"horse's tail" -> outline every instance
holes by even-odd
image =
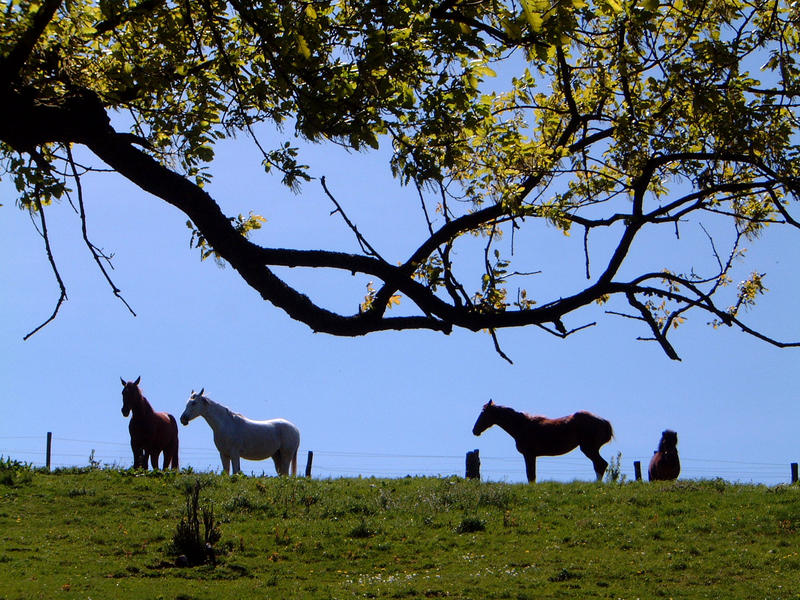
[[[610,441],[614,438],[614,433],[612,425],[611,425],[610,421],[606,420],[607,419],[602,419],[606,428],[607,428],[606,435],[606,439],[604,443],[608,443]]]
[[[179,470],[179,439],[177,422],[175,418],[172,414],[169,414],[169,418],[174,436],[174,441],[172,445],[171,451],[172,459],[171,457],[170,467],[176,470]]]

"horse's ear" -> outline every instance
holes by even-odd
[[[140,376],[135,380],[134,384],[136,385],[139,385],[141,378],[141,376]]]
[[[494,403],[492,399],[491,398],[487,404],[487,406],[494,406]]]
[[[120,376],[120,380],[121,382],[123,387],[127,386],[126,385],[126,381],[121,377]]]
[[[204,387],[203,387],[198,394],[199,396],[203,396],[204,394]]]

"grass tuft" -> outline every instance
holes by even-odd
[[[455,530],[460,534],[481,532],[486,530],[486,521],[477,517],[470,516],[468,517],[464,517]]]

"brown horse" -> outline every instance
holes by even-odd
[[[555,419],[529,415],[510,408],[497,405],[490,401],[486,403],[473,428],[473,434],[477,436],[493,425],[498,425],[515,439],[517,449],[525,459],[527,477],[529,482],[534,482],[536,478],[536,457],[541,456],[553,456],[565,454],[578,447],[592,461],[598,481],[602,479],[608,464],[599,453],[599,448],[611,440],[613,432],[610,422],[585,411],[580,411],[568,416]]]
[[[129,429],[134,462],[133,467],[147,469],[149,459],[154,470],[158,469],[158,455],[163,452],[163,469],[169,467],[178,470],[178,432],[177,421],[173,415],[163,412],[155,412],[138,387],[141,377],[134,381],[128,383],[120,377],[123,387],[122,396],[123,402],[122,413],[126,418],[132,412]]]
[[[662,434],[658,449],[654,454],[649,464],[648,473],[649,481],[666,480],[673,480],[677,479],[680,473],[680,462],[677,447],[677,432],[670,430],[664,430]]]

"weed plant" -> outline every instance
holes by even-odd
[[[546,599],[551,598],[651,598],[800,599],[800,487],[737,485],[718,480],[659,483],[563,483],[510,484],[436,478],[310,480],[301,478],[269,478],[96,469],[44,472],[6,463],[0,467],[0,600],[39,598],[154,598],[190,600],[257,598],[303,599],[374,598]],[[200,479],[203,483],[197,497],[199,535],[206,544],[202,506],[215,506],[212,530],[218,531],[216,562],[178,568],[174,555],[176,526],[187,514],[187,492]]]
[[[176,531],[173,536],[171,550],[173,554],[181,559],[178,563],[185,562],[187,567],[216,561],[216,550],[214,546],[219,540],[221,535],[214,516],[213,505],[200,506],[200,494],[205,485],[200,479],[195,479],[193,483],[186,485],[184,491],[186,502],[185,511],[177,525]]]
[[[17,461],[10,458],[4,458],[0,455],[0,486],[7,486],[14,487],[24,485],[32,481],[34,468],[30,464]]]

